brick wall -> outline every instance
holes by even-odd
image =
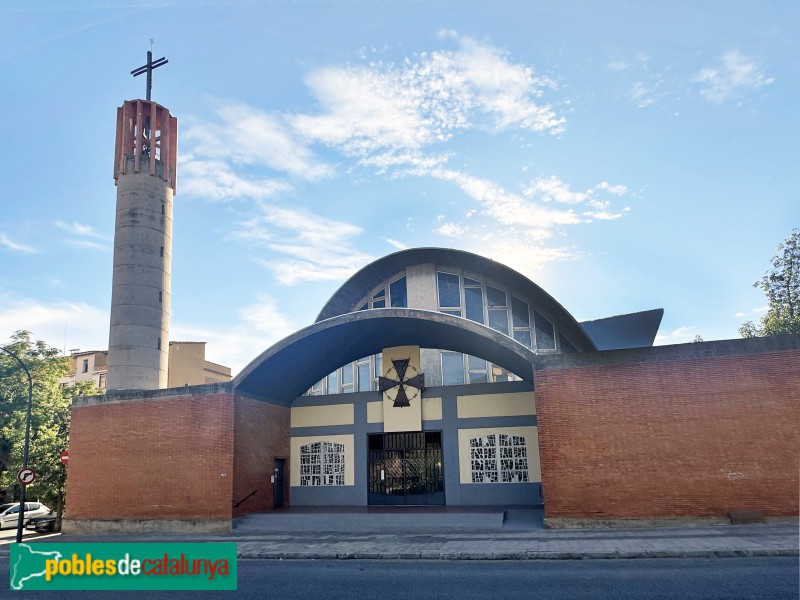
[[[112,392],[104,397],[78,399],[73,407],[67,486],[67,516],[69,520],[89,520],[230,519],[233,478],[233,426],[234,416],[233,393],[223,384],[144,392]]]
[[[545,518],[643,518],[724,516],[728,511],[751,510],[774,516],[798,514],[798,481],[800,450],[800,336],[782,336],[757,340],[741,340],[537,358],[535,376]]]
[[[240,503],[238,507],[234,506],[234,516],[238,516],[251,512],[259,512],[272,509],[274,500],[274,487],[270,479],[274,475],[275,459],[286,459],[286,469],[284,479],[284,504],[289,505],[289,408],[275,405],[237,395],[234,404],[234,469],[233,492],[234,504]]]

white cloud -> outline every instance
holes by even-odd
[[[390,238],[385,238],[385,241],[392,246],[399,250],[404,250],[408,248],[408,246],[404,243],[394,239]]]
[[[202,159],[225,160],[236,165],[252,165],[264,167],[304,180],[316,180],[331,176],[333,172],[331,167],[319,161],[281,116],[264,112],[251,106],[240,103],[218,102],[215,108],[221,124],[205,123],[200,125],[191,121],[182,135],[182,143],[188,144],[192,154]]]
[[[629,68],[630,64],[623,60],[617,59],[612,61],[608,64],[608,68],[618,71],[625,70]]]
[[[0,295],[0,340],[8,340],[15,331],[28,330],[32,332],[34,339],[41,339],[50,345],[68,353],[70,349],[93,350],[107,350],[110,312],[84,303],[43,303],[31,299],[13,300],[6,295]],[[239,321],[231,327],[219,330],[174,321],[169,334],[172,339],[184,339],[207,342],[207,359],[231,367],[235,373],[270,346],[296,330],[296,325],[279,310],[274,299],[266,294],[259,294],[257,301],[239,310]]]
[[[462,237],[469,232],[469,228],[452,222],[445,222],[433,230],[436,233],[438,233],[447,237]]]
[[[98,243],[91,240],[78,239],[65,240],[66,244],[81,248],[86,248],[95,250],[110,251],[111,249],[109,246]]]
[[[477,251],[529,274],[547,262],[584,258],[584,254],[572,248],[544,246],[544,241],[552,237],[554,232],[568,226],[600,220],[611,220],[619,218],[629,211],[627,207],[618,212],[610,210],[610,201],[597,197],[598,191],[606,192],[613,187],[618,195],[626,186],[611,186],[605,181],[584,192],[572,191],[569,186],[556,177],[534,179],[520,194],[510,193],[496,183],[454,170],[434,169],[429,174],[433,177],[456,184],[480,205],[479,211],[485,219],[478,220],[472,219],[469,226],[448,220],[444,215],[439,215],[433,232],[457,241],[464,241],[470,250]],[[466,216],[471,217],[474,211],[470,211]]]
[[[514,228],[527,240],[541,241],[551,236],[554,230],[563,226],[620,218],[627,210],[618,213],[607,211],[609,203],[595,198],[594,191],[576,192],[555,176],[533,180],[521,195],[508,192],[499,184],[458,171],[438,168],[426,173],[435,178],[454,183],[481,205],[481,212],[498,224]],[[448,223],[446,227],[435,231],[450,236],[464,234],[466,230],[460,231],[456,223]],[[577,212],[576,208],[585,203],[595,210]],[[506,235],[511,235],[511,231],[506,230]],[[568,208],[560,207],[567,204]]]
[[[305,208],[280,209],[265,202],[314,181],[333,175],[333,169],[315,156],[312,150],[321,146],[345,158],[347,172],[353,173],[356,167],[391,178],[424,177],[450,182],[478,204],[478,209],[466,207],[467,218],[479,212],[493,226],[499,224],[528,244],[549,238],[557,227],[621,217],[598,192],[622,196],[627,188],[602,182],[595,190],[575,191],[555,177],[533,181],[520,193],[507,192],[500,184],[447,166],[455,155],[447,144],[456,135],[473,129],[491,134],[501,131],[562,133],[566,120],[542,99],[546,92],[558,90],[555,81],[516,61],[503,48],[443,29],[438,37],[453,48],[413,54],[398,63],[374,62],[343,66],[332,65],[311,70],[304,80],[320,109],[306,113],[288,114],[267,113],[239,103],[217,103],[218,125],[190,126],[185,136],[191,151],[181,155],[184,191],[214,200],[248,198],[258,206],[254,215],[242,222],[234,237],[260,246],[268,252],[253,258],[270,269],[281,283],[342,279],[371,259],[353,246],[361,228],[317,215]],[[439,224],[436,233],[450,237],[473,236],[480,241],[493,233],[481,224],[473,229],[455,221]],[[253,171],[252,166],[273,169],[272,175]]]
[[[534,273],[545,264],[560,261],[578,260],[584,258],[585,254],[573,248],[567,247],[546,247],[541,244],[518,236],[504,236],[497,238],[493,238],[486,243],[478,241],[474,251],[500,263],[508,266],[530,277],[535,281]]]
[[[275,300],[267,294],[260,293],[256,302],[239,310],[239,320],[235,325],[220,330],[183,323],[172,323],[170,334],[173,339],[186,339],[206,342],[206,359],[230,367],[234,375],[265,350],[278,341],[296,331],[296,325],[280,311]]]
[[[630,93],[631,100],[636,104],[638,108],[644,108],[652,105],[655,101],[652,90],[646,87],[641,81],[636,81],[631,88]]]
[[[7,237],[4,233],[0,233],[0,245],[4,246],[9,249],[17,252],[28,253],[36,253],[39,251],[35,248],[27,245],[12,241],[11,239]]]
[[[107,240],[110,239],[108,236],[98,233],[90,226],[81,224],[76,221],[69,223],[59,220],[55,221],[56,226],[61,229],[77,236],[88,237]]]
[[[657,334],[654,341],[654,346],[688,343],[693,341],[696,335],[702,335],[696,326],[682,326],[671,331]]]
[[[603,181],[596,186],[595,189],[608,192],[615,195],[620,196],[624,196],[627,192],[627,186],[623,185],[611,185],[607,182]]]
[[[435,138],[435,125],[423,118],[420,108],[422,90],[406,84],[399,74],[390,69],[382,73],[380,69],[365,67],[328,67],[312,72],[306,79],[306,83],[323,108],[323,113],[316,115],[295,115],[292,120],[293,128],[306,137],[339,149],[350,155],[389,148],[417,149],[432,142]],[[439,133],[443,135],[448,126],[445,122],[438,124]]]
[[[745,317],[751,315],[763,313],[769,310],[769,305],[765,306],[754,308],[747,311],[740,311],[736,312],[733,316],[739,318]]]
[[[543,202],[549,202],[553,201],[568,204],[578,204],[586,201],[589,197],[591,192],[573,192],[569,189],[569,185],[554,176],[547,178],[537,178],[530,183],[529,187],[522,191],[526,197],[536,197]]]
[[[228,163],[220,159],[210,160],[196,159],[192,155],[182,157],[180,167],[182,179],[180,183],[183,193],[194,195],[209,200],[220,201],[244,198],[259,200],[260,199],[273,198],[291,189],[291,185],[281,180],[248,176],[243,176],[236,174]]]
[[[699,94],[712,103],[720,104],[730,99],[735,98],[746,92],[755,90],[772,83],[775,79],[765,76],[758,64],[751,58],[744,55],[735,50],[724,53],[719,64],[715,67],[705,67],[695,74],[693,80],[703,86]]]
[[[65,345],[67,349],[75,348],[90,349],[105,349],[108,342],[109,312],[84,303],[44,303],[30,299],[20,300],[13,300],[5,296],[0,296],[0,335],[4,339],[8,339],[12,333],[18,330],[28,330],[32,332],[35,339],[41,339],[52,346],[63,350]]]
[[[251,218],[240,223],[240,229],[234,233],[234,237],[266,248],[278,256],[256,260],[274,272],[277,279],[282,283],[290,285],[304,281],[343,280],[372,260],[371,256],[356,250],[352,246],[352,239],[362,232],[361,228],[351,224],[320,216],[301,209],[290,209],[259,202],[259,212]]]
[[[555,83],[548,78],[535,75],[531,67],[513,62],[505,51],[490,44],[451,32],[439,37],[458,40],[458,50],[422,53],[406,59],[402,64],[375,62],[365,66],[327,67],[311,72],[305,81],[322,108],[321,114],[295,115],[291,120],[293,127],[305,137],[333,147],[351,156],[359,156],[369,160],[371,154],[393,150],[411,152],[448,140],[456,131],[478,127],[496,131],[514,127],[535,131],[561,132],[565,121],[549,105],[538,102],[545,88],[555,88]]]

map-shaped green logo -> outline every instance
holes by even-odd
[[[37,551],[29,544],[20,543],[11,545],[10,560],[10,587],[14,590],[24,590],[28,584],[28,589],[43,589],[38,585],[29,583],[38,578],[44,579],[46,572],[46,560],[59,560],[63,556],[57,551]]]
[[[15,590],[237,590],[237,545],[229,542],[145,543],[37,543],[11,544],[10,549],[10,589]]]

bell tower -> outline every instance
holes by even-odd
[[[147,73],[147,100],[129,100],[117,109],[117,118],[114,175],[117,191],[107,385],[108,389],[158,389],[167,387],[168,375],[173,199],[176,189],[177,121],[165,107],[151,101],[152,70],[168,62],[163,58],[153,61],[149,50],[147,64],[133,71],[134,76]]]

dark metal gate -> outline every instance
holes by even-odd
[[[441,432],[409,432],[401,433],[373,434],[368,436],[368,502],[372,505],[445,505]]]

